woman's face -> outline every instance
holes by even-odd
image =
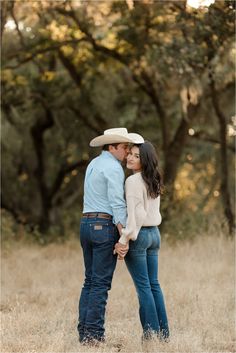
[[[129,169],[133,170],[134,174],[136,172],[140,172],[141,170],[141,164],[140,159],[139,148],[136,146],[135,146],[130,149],[130,150],[127,157],[127,162],[126,166],[128,170]]]

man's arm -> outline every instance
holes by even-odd
[[[109,202],[112,208],[115,223],[118,229],[120,237],[122,233],[122,230],[126,224],[126,219],[127,215],[126,208],[126,203],[124,197],[124,173],[122,168],[114,168],[116,169],[109,170],[106,176],[108,184],[107,183],[108,189],[108,196]],[[115,246],[114,253],[118,253],[118,259],[123,259],[129,249],[128,245],[119,244]]]
[[[107,192],[109,203],[112,209],[114,220],[114,222],[117,226],[120,234],[121,234],[121,230],[126,224],[127,213],[126,210],[126,204],[124,196],[124,174],[123,170],[121,166],[118,166],[113,169],[107,170],[105,176],[107,180]],[[120,222],[120,227],[119,225]]]
[[[122,234],[122,232],[123,226],[120,222],[115,226],[117,226],[119,233],[120,237]]]

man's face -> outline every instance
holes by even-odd
[[[117,147],[110,145],[109,148],[109,152],[116,158],[121,162],[125,160],[128,154],[129,149],[128,146],[129,146],[128,143],[121,143],[116,146]]]

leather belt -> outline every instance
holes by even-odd
[[[82,218],[102,218],[111,220],[112,218],[113,217],[109,214],[105,213],[98,213],[100,212],[94,213],[91,212],[87,213],[83,213]]]

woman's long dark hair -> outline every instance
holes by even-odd
[[[154,147],[149,141],[145,141],[144,143],[134,145],[139,148],[140,160],[141,165],[142,169],[141,173],[144,180],[147,186],[148,195],[152,198],[156,198],[157,197],[162,193],[163,189],[163,184],[162,177],[159,170],[158,162],[158,158]]]

